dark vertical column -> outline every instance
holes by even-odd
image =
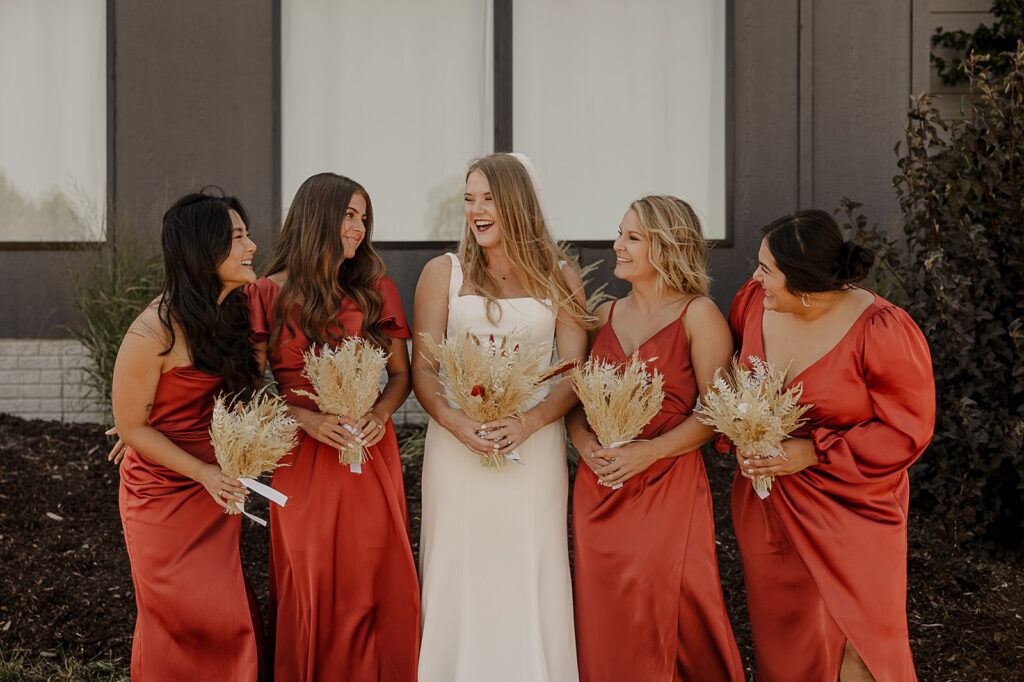
[[[513,0],[493,0],[494,62],[494,152],[513,152],[513,71],[512,67],[513,49],[512,38],[513,24]]]

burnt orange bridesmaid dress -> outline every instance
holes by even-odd
[[[390,418],[383,439],[369,450],[369,458],[358,475],[339,462],[337,450],[300,432],[300,443],[274,473],[273,487],[289,497],[286,507],[271,505],[270,624],[275,682],[365,680],[405,682],[415,679],[419,637],[419,588],[411,547],[404,485],[396,435]],[[308,397],[296,395],[297,390],[313,391],[303,374],[303,354],[311,345],[298,326],[299,305],[289,311],[297,337],[291,338],[286,326],[282,332],[283,344],[267,358],[281,394],[290,403],[316,411],[317,407]],[[248,288],[255,342],[267,340],[274,323],[274,308],[280,287],[264,277]],[[395,284],[387,276],[377,284],[384,301],[380,319],[385,332],[396,339],[410,336]],[[360,335],[363,315],[354,303],[345,299],[333,333]]]
[[[906,619],[908,467],[921,455],[933,435],[935,398],[930,355],[924,336],[906,312],[877,296],[832,350],[793,379],[803,383],[802,402],[815,405],[805,416],[809,421],[793,435],[811,439],[821,462],[798,473],[777,478],[768,499],[759,500],[747,478],[735,475],[731,505],[743,566],[754,639],[758,682],[836,681],[847,639],[877,680],[889,682],[916,680]],[[764,359],[762,328],[764,290],[752,280],[737,293],[729,319],[742,358],[753,355]]]
[[[590,468],[581,463],[576,475],[573,502],[573,522],[576,634],[581,682],[619,682],[623,680],[713,682],[745,679],[742,665],[724,603],[717,562],[711,494],[700,450],[660,460],[616,490],[602,486]],[[660,411],[637,438],[652,439],[678,426],[691,414],[699,394],[690,358],[690,346],[683,324],[684,313],[639,346],[636,352],[665,376],[665,399]],[[627,359],[612,327],[614,303],[607,323],[597,332],[590,356],[619,364]]]
[[[134,680],[179,682],[188,679],[257,680],[262,633],[261,621],[254,595],[243,574],[239,550],[241,515],[226,515],[202,485],[146,458],[144,454],[128,448],[120,468],[119,507],[130,561],[138,611],[132,649],[131,676]],[[222,379],[188,366],[171,369],[160,377],[148,423],[186,451],[206,462],[215,462],[209,431],[215,395],[221,390]]]

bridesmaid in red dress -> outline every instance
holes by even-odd
[[[707,248],[698,219],[687,202],[668,196],[648,196],[634,202],[623,218],[615,244],[615,276],[632,284],[630,295],[597,308],[600,326],[589,356],[621,364],[635,353],[664,375],[665,400],[659,414],[644,428],[637,442],[609,450],[602,449],[579,407],[567,419],[567,428],[582,458],[574,487],[573,514],[577,647],[581,682],[633,680],[683,680],[707,682],[744,680],[743,668],[725,608],[717,562],[711,494],[699,447],[713,435],[692,413],[701,389],[731,356],[732,346],[727,323],[707,294],[710,279],[706,273]]]
[[[782,444],[786,456],[758,460],[736,453],[739,465],[732,496],[734,522],[744,569],[759,682],[792,681],[915,680],[906,616],[906,536],[909,484],[906,470],[926,448],[933,432],[935,403],[930,355],[925,339],[913,320],[902,310],[868,290],[852,285],[866,274],[874,259],[870,251],[843,239],[832,217],[821,211],[803,211],[766,226],[753,279],[741,288],[732,305],[730,323],[742,358],[754,355],[787,369],[790,380],[803,382],[802,402],[814,404],[803,427]],[[758,475],[777,476],[769,498],[759,500],[747,478]]]
[[[260,279],[248,290],[255,342],[264,348],[279,389],[301,427],[300,442],[274,473],[273,486],[290,498],[285,508],[271,508],[270,614],[275,682],[354,680],[406,681],[415,679],[419,636],[419,589],[411,547],[403,477],[395,432],[390,417],[410,393],[409,359],[405,340],[410,336],[395,284],[383,274],[383,264],[371,245],[372,209],[367,191],[350,179],[324,172],[307,179],[298,190],[285,221],[269,276]],[[303,374],[303,353],[315,345],[338,342],[348,335],[360,336],[390,353],[386,386],[371,411],[356,420],[319,412],[312,400],[296,392],[313,390]],[[359,474],[338,461],[338,449],[346,446],[360,435],[370,452]]]
[[[247,236],[245,212],[237,200],[194,193],[176,202],[163,217],[164,288],[161,294],[131,325],[119,350],[113,374],[112,400],[116,429],[127,446],[120,469],[119,507],[130,562],[138,610],[132,649],[131,679],[177,681],[188,679],[257,680],[260,671],[261,623],[253,593],[243,574],[239,551],[241,515],[224,515],[222,508],[235,499],[244,499],[245,488],[236,480],[224,476],[216,462],[208,433],[215,394],[250,390],[259,384],[258,362],[247,340],[249,328],[245,298],[239,288],[256,280],[250,261],[256,248]]]

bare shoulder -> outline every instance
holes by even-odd
[[[154,300],[139,314],[129,327],[126,333],[126,337],[138,337],[166,345],[170,340],[170,334],[160,317],[158,307],[158,301]]]
[[[711,329],[723,329],[727,332],[728,328],[725,318],[713,300],[706,296],[701,295],[693,299],[686,311],[684,325],[688,332],[697,331],[705,332]]]
[[[422,271],[419,280],[418,287],[426,287],[432,290],[437,289],[443,286],[446,289],[452,273],[452,260],[445,254],[433,258],[427,262]]]
[[[559,264],[560,270],[568,285],[573,289],[581,288],[583,286],[583,282],[577,268],[565,261]]]
[[[597,319],[599,327],[605,325],[610,318],[612,308],[615,302],[616,301],[605,301],[598,306],[594,312],[594,314]]]

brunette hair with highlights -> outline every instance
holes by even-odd
[[[690,204],[676,197],[668,195],[648,195],[631,203],[630,208],[636,212],[641,226],[649,241],[648,258],[659,275],[655,286],[659,292],[665,287],[681,293],[708,295],[711,280],[707,272],[708,244],[703,235],[701,223]]]
[[[362,337],[380,348],[388,348],[390,340],[381,327],[379,320],[383,300],[375,286],[384,274],[384,265],[371,243],[373,220],[371,199],[363,187],[349,178],[333,173],[319,173],[305,180],[297,191],[283,225],[268,275],[287,270],[287,277],[275,304],[275,321],[270,338],[271,349],[281,345],[284,327],[294,339],[296,332],[287,313],[295,302],[300,306],[298,327],[313,344],[340,343],[349,332],[343,329],[341,338],[329,329],[335,324],[344,299],[352,300],[363,314]],[[351,259],[345,259],[341,230],[344,217],[352,197],[358,192],[366,201],[365,236]]]
[[[480,171],[487,180],[496,211],[501,237],[501,246],[513,269],[529,296],[539,301],[547,301],[556,314],[562,309],[585,329],[596,327],[596,320],[577,299],[579,289],[570,284],[561,268],[576,268],[572,261],[553,239],[546,225],[533,183],[524,165],[511,154],[495,153],[472,161],[466,175],[467,179],[475,171]],[[495,324],[502,314],[496,298],[497,284],[487,272],[486,255],[472,234],[472,227],[467,220],[458,252],[465,280],[475,293],[485,298],[488,319]]]

